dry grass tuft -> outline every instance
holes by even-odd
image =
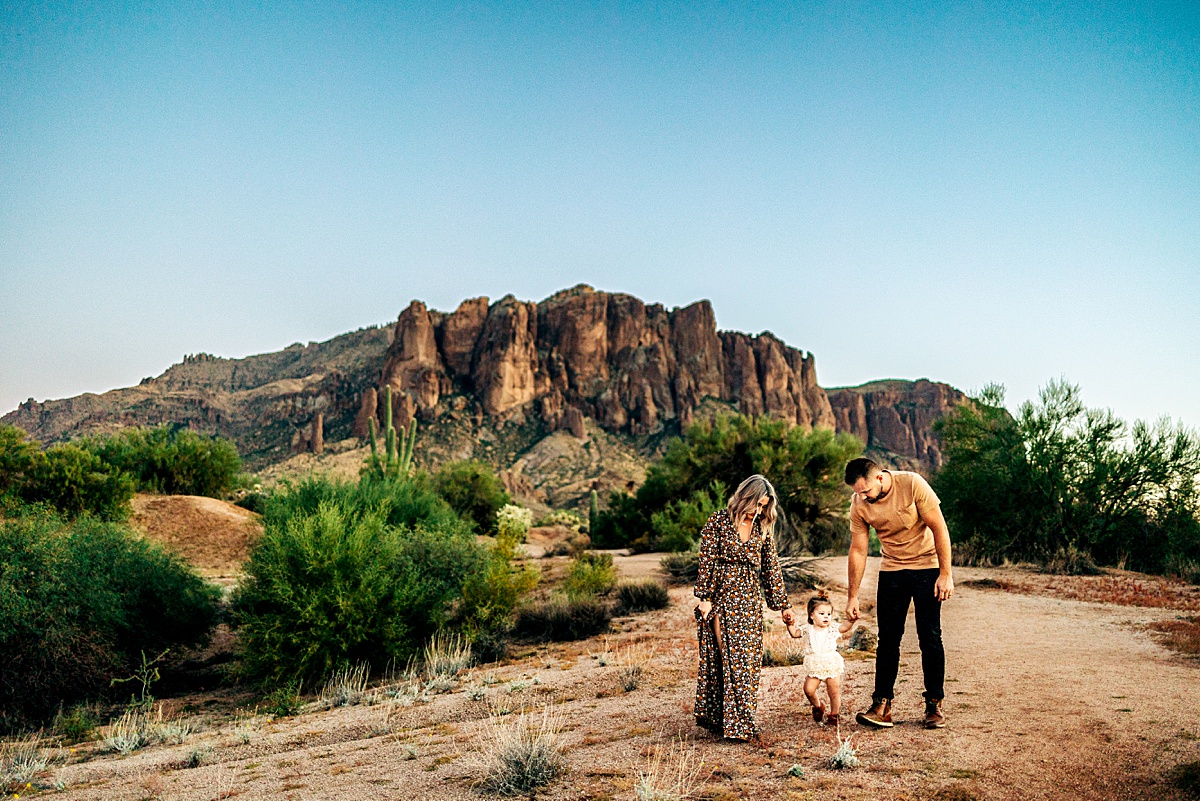
[[[369,680],[370,668],[368,664],[364,662],[336,671],[327,681],[321,692],[321,700],[331,707],[341,707],[359,703],[363,700]]]
[[[460,670],[470,667],[473,663],[472,643],[457,634],[447,634],[438,632],[426,645],[423,652],[424,671],[427,678],[453,679]]]
[[[646,667],[654,656],[656,651],[655,647],[652,643],[643,642],[629,645],[617,652],[616,661],[619,666],[618,679],[625,692],[632,692],[638,688],[646,671]]]
[[[551,706],[545,706],[541,712],[523,712],[515,717],[505,719],[494,713],[489,720],[484,739],[480,745],[478,758],[483,762],[484,776],[480,784],[485,790],[502,795],[531,795],[563,774],[566,768],[560,735],[562,728],[562,713]]]
[[[40,734],[32,734],[2,746],[0,750],[0,788],[7,790],[23,787],[32,781],[37,774],[46,769],[50,758],[40,749]]]
[[[655,748],[643,769],[639,771],[634,790],[637,801],[680,801],[694,797],[707,781],[707,776],[701,777],[705,765],[693,749],[680,738],[673,741],[668,749]]]

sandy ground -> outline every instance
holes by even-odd
[[[765,668],[759,713],[764,742],[752,746],[720,743],[691,724],[695,669],[695,637],[689,588],[673,588],[670,609],[615,620],[612,635],[578,643],[517,647],[512,659],[462,674],[454,688],[408,706],[381,693],[370,703],[273,720],[248,710],[238,719],[209,725],[177,746],[148,748],[123,758],[82,747],[53,767],[53,777],[64,783],[63,799],[422,799],[479,799],[480,750],[495,722],[513,721],[516,710],[549,706],[560,718],[568,773],[538,796],[551,799],[629,799],[639,772],[676,742],[703,760],[697,797],[716,799],[1178,799],[1164,775],[1174,765],[1200,759],[1200,663],[1183,659],[1160,647],[1145,625],[1179,614],[1171,609],[1115,606],[963,585],[944,609],[944,634],[949,655],[948,729],[923,731],[919,660],[911,617],[903,651],[894,730],[875,732],[844,724],[863,764],[854,771],[834,771],[826,763],[837,746],[836,732],[813,724],[802,695],[800,667]],[[848,720],[868,703],[874,661],[869,657],[847,659]],[[653,649],[640,687],[627,692],[619,682],[622,665]],[[657,555],[616,559],[626,576],[652,575]],[[835,594],[844,578],[844,558],[816,562]],[[959,569],[956,579],[1004,578],[1004,571]],[[773,612],[767,643],[780,648],[786,635]],[[872,560],[863,599],[873,598],[877,560]],[[803,779],[786,775],[795,763],[803,767]]]
[[[240,571],[240,567],[247,557],[251,540],[262,531],[258,515],[233,504],[213,498],[198,496],[137,494],[133,500],[132,526],[179,554],[193,564],[201,574],[210,579],[233,579]]]

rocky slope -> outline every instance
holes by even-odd
[[[582,284],[539,302],[520,301],[510,295],[492,304],[485,298],[465,299],[453,313],[439,312],[413,300],[390,328],[365,328],[321,343],[295,344],[282,351],[233,360],[198,354],[135,387],[39,403],[31,399],[0,420],[21,427],[43,442],[61,441],[85,433],[169,422],[232,438],[252,469],[261,469],[306,452],[321,455],[326,445],[364,436],[371,418],[382,424],[384,390],[392,389],[394,424],[404,427],[417,420],[421,433],[417,457],[429,466],[451,458],[481,458],[506,471],[506,479],[523,497],[528,489],[556,504],[585,497],[592,487],[602,490],[638,482],[647,459],[694,417],[725,409],[773,416],[804,427],[835,427],[860,435],[879,455],[895,454],[903,465],[935,469],[941,457],[928,425],[963,396],[948,386],[931,382],[885,382],[827,393],[817,382],[814,358],[766,332],[756,336],[717,329],[712,306],[706,299],[671,311],[625,294],[599,292]],[[572,488],[568,499],[554,482],[559,478]],[[572,446],[560,435],[536,447],[558,431],[581,443]]]

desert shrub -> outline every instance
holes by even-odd
[[[781,557],[779,561],[781,574],[788,592],[819,589],[822,585],[820,578],[809,566],[807,560],[796,557]]]
[[[568,510],[555,510],[535,521],[537,526],[561,526],[574,529],[580,531],[587,529],[587,523],[580,515]]]
[[[1188,797],[1200,799],[1200,760],[1178,765],[1170,771],[1170,779],[1174,787],[1180,790]]]
[[[410,478],[388,479],[368,476],[358,481],[340,481],[321,476],[311,476],[295,483],[287,483],[266,498],[262,515],[264,527],[284,526],[292,518],[313,516],[322,504],[336,508],[348,523],[364,516],[377,517],[382,525],[393,527],[417,527],[444,532],[448,535],[467,534],[471,529],[432,488],[428,476],[419,473]]]
[[[84,518],[69,524],[50,514],[6,521],[0,525],[0,654],[0,709],[12,720],[48,717],[59,705],[108,694],[110,680],[131,674],[144,654],[203,642],[216,621],[219,590],[201,579],[183,560],[119,524]]]
[[[362,507],[363,499],[337,484],[311,513],[304,513],[305,503],[320,492],[310,485],[303,499],[269,502],[264,529],[249,558],[234,604],[244,673],[250,678],[273,686],[297,679],[313,685],[346,665],[362,663],[381,670],[390,662],[405,663],[447,620],[447,604],[459,597],[465,582],[486,568],[487,554],[457,521],[449,530],[388,524],[388,519],[408,516],[388,499],[411,497],[399,489],[388,492],[366,481],[365,497],[384,499],[379,505]]]
[[[478,750],[484,769],[482,785],[488,791],[507,796],[518,795],[534,797],[538,789],[548,784],[565,772],[566,768],[561,737],[562,722],[560,713],[547,705],[540,715],[524,712],[506,721],[497,715],[490,718],[486,736]]]
[[[1106,410],[1086,409],[1078,387],[1062,382],[1052,382],[1040,392],[1038,402],[1024,402],[1014,417],[1003,408],[1003,387],[990,386],[969,404],[963,404],[937,424],[944,443],[945,462],[933,480],[952,532],[972,560],[985,564],[1009,560],[1033,561],[1064,572],[1091,572],[1094,564],[1119,566],[1146,572],[1169,572],[1188,562],[1200,562],[1200,492],[1194,479],[1200,472],[1200,436],[1165,419],[1153,426],[1137,421],[1131,427]]]
[[[564,592],[571,597],[585,597],[606,594],[611,591],[616,581],[616,571],[611,554],[583,552],[571,561],[567,576],[563,585]]]
[[[42,455],[41,449],[36,443],[31,442],[23,429],[0,424],[0,503],[15,503],[20,501],[22,489],[29,480],[34,469]]]
[[[507,541],[510,546],[524,541],[533,520],[532,511],[513,504],[507,504],[497,512],[496,521],[497,538]]]
[[[570,641],[584,639],[607,631],[611,622],[611,611],[606,603],[594,597],[569,598],[556,595],[547,600],[533,603],[518,610],[515,628],[517,634],[532,639],[542,641]]]
[[[439,496],[464,519],[472,522],[479,534],[489,534],[495,529],[497,511],[511,502],[511,498],[492,468],[480,461],[455,461],[443,465],[433,477],[433,486]]]
[[[94,454],[107,464],[129,475],[141,491],[221,497],[236,487],[242,462],[233,443],[223,438],[206,436],[181,426],[164,424],[153,428],[132,427],[111,435],[86,437],[77,442],[80,446]]]
[[[123,520],[128,516],[135,486],[129,477],[105,463],[97,456],[73,444],[63,444],[50,447],[36,461],[20,491],[25,502],[46,504],[68,518],[90,515],[109,521]]]
[[[623,583],[617,586],[616,591],[617,608],[624,614],[636,613],[666,608],[670,603],[669,594],[666,587],[657,581],[651,580]]]
[[[697,551],[687,551],[687,552],[667,554],[660,561],[660,570],[666,574],[669,582],[678,584],[695,583],[698,576],[699,560],[699,555]]]
[[[537,570],[514,563],[514,551],[507,540],[500,540],[489,552],[483,569],[468,576],[462,587],[462,599],[458,611],[458,618],[478,632],[507,628],[511,623],[513,613],[521,599],[537,585],[539,574]]]
[[[781,509],[776,530],[777,546],[781,553],[819,550],[829,543],[838,519],[845,517],[850,498],[842,483],[842,470],[847,460],[861,454],[862,446],[854,437],[820,428],[809,432],[780,420],[724,415],[712,421],[697,422],[687,429],[683,438],[671,441],[662,460],[649,469],[646,480],[635,495],[612,493],[606,510],[598,512],[592,538],[598,547],[612,548],[637,543],[639,548],[687,549],[694,545],[707,511],[724,507],[728,491],[750,475],[759,472],[772,481],[779,495]]]
[[[98,722],[92,708],[85,704],[76,704],[65,713],[60,709],[55,715],[52,726],[55,733],[59,735],[66,744],[73,744],[90,740],[94,737],[96,727]]]

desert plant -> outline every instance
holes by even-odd
[[[398,437],[394,426],[392,408],[392,389],[389,385],[385,390],[384,415],[385,419],[384,442],[384,454],[382,458],[378,454],[376,444],[376,433],[373,419],[368,421],[369,429],[370,454],[363,468],[363,476],[381,479],[393,479],[410,477],[414,471],[413,459],[417,430],[416,420],[412,421],[408,429],[400,428]]]
[[[1173,786],[1192,798],[1200,799],[1200,760],[1178,765],[1170,771],[1170,779]]]
[[[530,567],[520,565],[514,561],[516,554],[511,540],[499,539],[488,551],[483,568],[467,578],[462,587],[462,600],[456,616],[469,628],[486,637],[488,632],[504,632],[511,625],[512,615],[518,604],[537,584],[539,577],[538,571]]]
[[[370,674],[370,665],[364,662],[336,670],[326,681],[320,695],[322,701],[331,707],[339,707],[352,705],[361,702],[365,694]]]
[[[295,680],[318,681],[349,664],[366,663],[379,670],[413,656],[446,621],[446,606],[460,595],[466,580],[485,569],[488,553],[458,526],[445,530],[388,525],[383,515],[396,515],[396,508],[358,509],[354,499],[319,501],[314,514],[294,513],[277,519],[270,514],[246,565],[246,576],[233,600],[242,651],[242,668],[248,677],[272,685]],[[367,482],[369,498],[375,482]]]
[[[587,526],[586,522],[577,514],[569,510],[555,510],[535,521],[537,526],[560,526],[581,531]]]
[[[433,476],[433,488],[459,515],[473,523],[479,534],[490,534],[495,529],[498,511],[511,502],[511,498],[493,469],[481,461],[455,461],[444,464]]]
[[[153,713],[148,710],[129,708],[122,715],[110,728],[102,743],[106,750],[125,756],[151,743],[151,731],[153,723]]]
[[[262,705],[263,711],[274,717],[281,718],[290,717],[296,714],[302,706],[301,692],[302,682],[288,682],[276,687],[267,694]]]
[[[598,495],[596,490],[592,489],[589,494],[589,503],[588,526],[589,534],[595,530],[599,516]]]
[[[840,770],[857,768],[860,764],[860,761],[857,755],[857,751],[851,744],[852,737],[848,737],[844,740],[838,736],[839,746],[829,760],[829,766],[834,769]]]
[[[563,590],[569,597],[576,598],[606,594],[612,590],[616,581],[616,572],[611,554],[591,552],[585,552],[578,555],[570,564],[567,576],[563,584]]]
[[[842,469],[847,460],[861,453],[862,445],[850,435],[819,428],[809,432],[780,420],[726,414],[712,421],[700,421],[687,428],[682,439],[672,440],[663,459],[648,470],[647,479],[634,495],[612,493],[607,510],[600,512],[590,536],[599,547],[621,547],[644,539],[646,549],[660,547],[664,542],[682,551],[697,539],[704,511],[724,507],[728,489],[752,473],[761,473],[771,480],[779,495],[781,512],[776,531],[776,547],[783,553],[817,550],[830,538],[829,530],[844,525],[849,496],[842,484]]]
[[[6,425],[0,425],[0,503],[18,501],[23,487],[29,480],[40,459],[44,458],[40,446],[36,443],[29,440],[27,434],[23,429]]]
[[[667,554],[660,559],[660,569],[667,577],[671,583],[680,584],[690,584],[695,582],[698,576],[699,560],[699,555],[697,551],[686,551],[684,552]]]
[[[565,772],[566,766],[562,753],[560,714],[550,706],[545,706],[541,713],[525,712],[506,720],[497,714],[489,719],[486,739],[479,745],[484,774],[481,784],[486,790],[502,795],[532,795],[540,788],[549,784]]]
[[[847,641],[846,649],[869,652],[876,650],[878,642],[878,635],[865,626],[858,626],[851,633]]]
[[[203,642],[216,621],[219,589],[203,580],[180,558],[121,525],[84,518],[69,524],[54,516],[34,516],[0,522],[0,654],[0,707],[10,722],[19,717],[48,718],[60,705],[106,695],[112,678],[133,672],[143,654]]]
[[[205,436],[179,425],[164,424],[153,428],[131,427],[110,435],[89,436],[78,441],[79,446],[99,457],[104,463],[130,476],[140,491],[221,497],[236,487],[241,467],[241,460],[233,443],[223,438]]]
[[[85,514],[109,521],[119,521],[128,517],[132,497],[134,493],[134,483],[130,477],[106,463],[94,454],[74,444],[61,444],[50,447],[36,460],[20,490],[21,497],[28,503],[43,503],[52,507],[65,517],[72,519]]]
[[[49,765],[49,757],[41,748],[40,734],[31,734],[18,739],[14,742],[7,743],[0,747],[0,789],[23,792],[25,787],[42,771]]]
[[[625,692],[631,692],[639,688],[647,667],[655,652],[653,646],[643,643],[629,644],[615,653],[615,661],[619,667],[618,680]]]
[[[556,595],[545,601],[537,602],[521,608],[518,612],[515,629],[518,634],[535,640],[546,641],[570,641],[587,638],[608,631],[611,620],[611,613],[607,604],[594,597],[569,598]]]
[[[640,581],[623,583],[617,586],[616,591],[617,608],[623,614],[630,614],[666,608],[670,602],[669,594],[667,588],[657,581],[650,579]]]
[[[87,741],[93,738],[97,723],[95,715],[91,707],[85,704],[77,704],[65,713],[61,709],[57,712],[53,721],[53,729],[62,739],[65,744],[72,744]]]
[[[1131,427],[1106,410],[1086,409],[1078,387],[1054,380],[1040,391],[1038,401],[1023,403],[1014,417],[1004,407],[1004,388],[994,384],[938,422],[946,460],[933,480],[948,522],[963,553],[978,563],[995,563],[1007,559],[1039,562],[1059,571],[1089,572],[1093,563],[1150,572],[1168,571],[1181,560],[1200,560],[1200,491],[1194,479],[1200,471],[1200,435],[1166,419],[1152,426],[1138,420]]]
[[[506,504],[496,513],[496,529],[498,539],[515,545],[524,541],[533,520],[533,515],[532,511],[513,504]]]
[[[797,557],[780,557],[779,561],[781,573],[786,587],[789,592],[818,589],[823,585],[820,578],[808,565],[808,560]]]
[[[425,676],[431,679],[436,677],[453,678],[460,671],[473,665],[472,643],[461,635],[439,632],[430,639],[423,651],[423,663]]]
[[[682,801],[693,798],[706,781],[702,776],[705,766],[692,747],[688,747],[681,738],[673,740],[669,748],[655,747],[639,772],[634,787],[636,801]]]

